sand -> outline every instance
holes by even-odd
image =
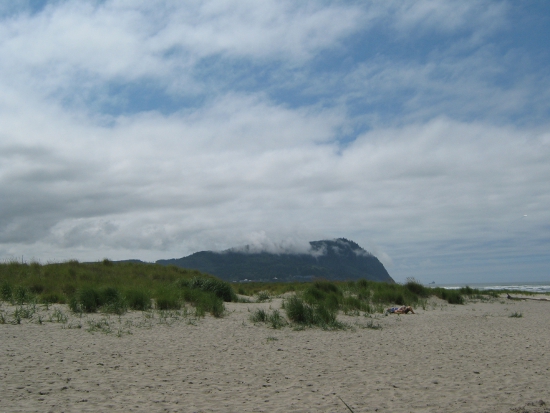
[[[325,331],[318,329],[295,330],[289,327],[276,330],[249,321],[250,312],[259,307],[279,308],[281,300],[274,299],[271,303],[253,304],[227,303],[229,314],[221,320],[210,317],[197,320],[179,315],[162,319],[158,313],[130,313],[121,317],[97,315],[48,321],[54,307],[22,320],[20,325],[0,324],[0,412],[87,412],[110,411],[141,412],[347,412],[515,412],[550,412],[550,302],[496,300],[489,302],[469,302],[465,305],[449,305],[436,299],[424,310],[418,307],[416,315],[378,315],[374,319],[363,316],[341,316],[340,320],[353,327],[343,331]],[[89,332],[89,320],[102,320],[105,328],[108,323],[111,333]],[[14,308],[2,303],[0,310],[7,321],[12,321]],[[57,306],[58,310],[69,316],[67,307]],[[365,328],[370,321],[382,329]],[[522,317],[509,317],[514,313],[521,313]]]

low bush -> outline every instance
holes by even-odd
[[[35,283],[29,286],[29,291],[34,294],[39,294],[43,293],[45,289],[44,285],[37,283]]]
[[[315,289],[326,293],[330,293],[341,294],[341,292],[337,285],[335,283],[323,280],[318,280],[320,281],[315,281],[311,287]]]
[[[237,301],[237,297],[230,284],[221,280],[212,278],[200,277],[195,276],[191,279],[180,278],[173,284],[176,288],[181,290],[192,289],[212,293],[224,301],[228,302]]]
[[[287,324],[287,321],[281,315],[279,311],[277,310],[272,310],[274,311],[270,314],[269,314],[267,318],[267,322],[270,323],[272,328],[277,329],[281,328]]]
[[[197,317],[198,316],[203,316],[207,313],[209,313],[215,317],[222,317],[225,312],[225,308],[223,299],[217,296],[214,292],[201,290],[201,289],[185,288],[180,291],[182,300],[189,303],[195,307]]]
[[[271,297],[270,296],[268,292],[264,291],[260,291],[257,296],[256,301],[257,302],[262,302],[270,300]]]
[[[34,299],[34,295],[26,288],[22,286],[18,285],[13,289],[12,294],[12,299],[15,304],[20,305],[31,301]]]
[[[464,304],[464,299],[459,290],[455,290],[440,288],[432,289],[433,293],[438,297],[446,301],[450,304]]]
[[[283,307],[289,320],[296,323],[303,324],[312,324],[313,320],[313,308],[305,303],[300,297],[296,296],[292,296],[287,299],[283,302]]]
[[[344,298],[342,303],[342,307],[341,307],[345,314],[352,313],[352,312],[361,311],[365,312],[370,313],[372,312],[372,308],[368,301],[360,299],[359,297],[349,296]]]
[[[100,295],[98,290],[92,287],[84,287],[77,291],[74,297],[76,301],[76,307],[78,310],[78,312],[92,313],[97,311],[100,305]]]
[[[176,310],[181,309],[182,305],[182,300],[179,291],[173,289],[167,288],[161,288],[156,291],[155,298],[155,305],[156,309],[161,310]]]
[[[252,314],[250,317],[250,319],[251,321],[256,323],[259,322],[266,322],[267,320],[268,315],[266,311],[263,309],[256,309]]]
[[[429,288],[424,287],[422,284],[413,278],[408,278],[407,281],[404,286],[407,290],[416,295],[425,298],[429,296],[430,294]]]
[[[125,299],[127,304],[130,309],[134,310],[143,311],[147,310],[151,308],[151,296],[148,290],[136,288],[132,289],[125,290]]]
[[[65,303],[65,297],[62,295],[54,292],[52,293],[46,293],[42,294],[39,298],[40,303],[45,304],[51,304],[58,303],[62,304]]]
[[[0,296],[3,301],[10,301],[12,297],[12,288],[10,284],[6,282],[5,282],[1,285],[0,290]]]
[[[405,298],[403,292],[397,290],[391,289],[382,289],[374,292],[372,299],[374,302],[383,303],[390,303],[400,305],[406,305]]]
[[[76,291],[69,299],[69,307],[74,312],[94,313],[101,309],[104,312],[118,314],[122,314],[126,311],[127,307],[126,301],[118,289],[111,287],[96,288],[89,286],[85,286]],[[49,297],[53,297],[51,293]]]
[[[252,315],[250,316],[250,320],[255,323],[266,323],[270,324],[272,328],[277,329],[281,328],[287,324],[286,319],[282,316],[278,310],[274,310],[270,313],[262,309],[256,309]]]
[[[323,302],[319,302],[313,305],[306,302],[300,297],[296,296],[292,296],[285,300],[284,305],[284,309],[289,320],[298,324],[310,326],[319,326],[323,328],[342,328],[341,324],[337,322],[336,318],[338,310],[337,308],[330,307]]]
[[[196,308],[202,309],[204,312],[208,312],[213,316],[217,318],[222,317],[225,311],[225,307],[222,299],[216,295],[208,292],[204,292],[200,297],[196,304]]]

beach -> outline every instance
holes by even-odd
[[[0,382],[0,412],[87,412],[110,411],[141,412],[435,412],[545,412],[550,410],[550,301],[508,300],[504,297],[488,300],[470,300],[464,305],[451,305],[434,297],[413,315],[338,316],[349,327],[343,330],[325,331],[318,328],[295,329],[289,326],[275,330],[262,323],[251,323],[250,316],[256,308],[280,309],[281,299],[260,303],[226,303],[227,313],[223,318],[206,317],[198,319],[182,313],[132,312],[121,316],[96,314],[79,317],[71,314],[65,306],[54,306],[16,324],[10,324],[14,308],[5,303],[0,307],[7,321],[1,325]]]

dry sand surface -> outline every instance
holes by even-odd
[[[96,412],[100,411],[155,412],[391,412],[550,412],[550,302],[496,300],[489,302],[469,302],[465,305],[450,305],[438,300],[410,315],[339,317],[353,327],[343,331],[325,331],[318,329],[295,330],[290,327],[276,330],[249,321],[250,312],[259,307],[280,308],[281,299],[269,303],[256,304],[228,303],[229,314],[221,320],[210,317],[197,320],[176,314],[163,318],[157,313],[130,313],[121,317],[96,314],[80,319],[72,314],[66,322],[61,315],[69,315],[68,308],[60,306],[51,323],[49,317],[55,309],[41,310],[41,325],[37,314],[18,325],[0,324],[0,412]],[[104,330],[111,329],[111,333],[89,332],[90,320],[102,320]],[[14,308],[3,303],[0,309],[9,322]],[[371,321],[382,329],[365,328]],[[510,317],[515,312],[523,317]]]

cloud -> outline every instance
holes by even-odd
[[[265,252],[275,254],[314,254],[309,243],[303,240],[290,238],[274,240],[269,238],[265,231],[261,231],[248,234],[248,240],[246,245],[231,248],[222,252],[262,253]]]
[[[451,234],[456,238],[467,238],[483,229],[481,240],[501,236],[501,227],[519,213],[546,217],[547,195],[536,191],[549,172],[546,161],[549,150],[546,134],[525,136],[525,131],[461,123],[442,118],[423,124],[373,131],[363,135],[344,150],[330,143],[318,143],[318,132],[307,113],[295,118],[296,125],[292,129],[298,138],[281,145],[272,143],[271,130],[252,127],[255,118],[249,118],[245,128],[237,128],[241,143],[232,146],[231,124],[240,117],[238,112],[223,119],[214,108],[193,119],[137,116],[123,120],[115,129],[96,129],[95,134],[103,133],[102,146],[95,151],[86,146],[72,152],[73,162],[46,151],[17,149],[3,152],[2,162],[11,173],[2,180],[2,199],[16,199],[11,209],[3,213],[6,222],[20,222],[28,227],[1,231],[4,242],[29,242],[43,240],[58,246],[98,244],[130,250],[136,248],[191,252],[185,245],[190,237],[203,245],[229,247],[242,244],[254,244],[259,238],[280,245],[254,234],[269,234],[269,239],[286,239],[285,233],[300,238],[300,242],[355,233],[358,228],[384,243],[396,237],[407,243],[427,239],[443,241]],[[187,141],[186,136],[197,137],[214,119],[227,134],[219,144],[215,132],[209,140]],[[277,107],[264,107],[263,119],[269,119],[269,111],[279,112]],[[76,167],[85,158],[90,158],[88,168]],[[39,223],[43,229],[42,234],[29,230]],[[29,234],[27,239],[12,238],[14,233]],[[245,100],[253,109],[258,109],[256,101]],[[26,188],[26,202],[17,188]],[[103,230],[106,221],[111,231]],[[249,108],[244,105],[241,109],[246,114]]]
[[[431,29],[444,34],[448,34],[459,31],[470,30],[476,33],[477,38],[483,33],[490,33],[506,22],[508,8],[506,2],[481,1],[477,2],[461,2],[430,0],[423,0],[419,1],[395,1],[389,2],[389,7],[395,15],[394,27],[406,34],[412,30],[427,31]]]
[[[468,271],[488,273],[497,260],[512,256],[514,272],[525,257],[533,257],[532,273],[543,268],[547,245],[549,195],[543,189],[549,177],[548,80],[545,56],[534,56],[528,47],[508,48],[505,30],[516,5],[506,2],[327,2],[320,4],[285,2],[191,2],[183,6],[174,1],[134,2],[114,1],[46,2],[44,8],[0,8],[0,256],[32,256],[43,259],[141,258],[145,260],[178,257],[200,250],[223,250],[240,245],[272,251],[307,250],[309,241],[345,237],[373,252],[402,279],[420,274]]]
[[[39,13],[20,12],[3,21],[0,27],[0,43],[1,69],[10,79],[47,97],[56,97],[67,100],[72,104],[100,99],[102,94],[110,93],[104,82],[112,82],[115,86],[144,81],[153,82],[157,88],[178,93],[201,93],[201,86],[196,84],[194,69],[205,59],[219,56],[231,59],[248,58],[286,61],[299,63],[311,58],[322,49],[334,46],[343,38],[351,34],[361,23],[362,9],[352,5],[331,5],[323,7],[311,5],[299,5],[293,2],[245,2],[229,3],[221,1],[191,2],[182,7],[169,1],[145,2],[108,1],[104,2],[86,1],[82,2],[63,2],[50,4]]]

